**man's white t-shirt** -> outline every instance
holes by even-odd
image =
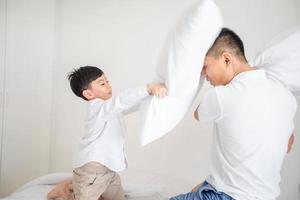
[[[287,152],[288,141],[294,129],[294,117],[297,107],[295,98],[284,86],[277,82],[268,78],[264,70],[253,70],[238,74],[227,86],[218,86],[208,91],[198,109],[199,121],[214,121],[214,136],[212,148],[212,160],[210,170],[210,174],[206,180],[219,191],[223,192],[238,200],[274,200],[279,194],[280,170],[284,157]]]
[[[124,114],[128,113],[138,105],[144,99],[149,96],[146,86],[138,88],[125,90],[118,95],[113,97],[108,100],[95,99],[88,102],[88,109],[86,121],[86,132],[80,141],[78,152],[74,161],[73,167],[75,168],[80,167],[89,162],[93,161],[98,162],[114,171],[122,171],[127,167],[127,163],[124,151],[125,132],[126,130],[124,120]]]

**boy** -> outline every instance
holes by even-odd
[[[124,136],[125,130],[124,119],[124,114],[131,112],[133,107],[137,105],[144,99],[151,95],[162,97],[167,96],[167,89],[163,83],[153,84],[147,84],[147,86],[134,89],[125,90],[117,96],[112,97],[112,89],[106,76],[99,68],[91,66],[84,66],[71,72],[68,77],[71,88],[74,94],[88,102],[88,113],[86,121],[86,133],[80,142],[78,155],[74,165],[72,185],[70,180],[62,182],[48,194],[48,198],[62,197],[69,198],[69,189],[73,189],[73,195],[75,200],[95,200],[99,199],[112,200],[121,200],[125,199],[124,192],[121,185],[121,181],[117,172],[124,170],[127,166],[127,163],[124,152]]]

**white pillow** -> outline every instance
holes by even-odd
[[[196,8],[194,12],[189,16],[185,22],[175,34],[172,40],[168,55],[167,65],[158,69],[157,78],[165,82],[169,90],[169,96],[165,98],[161,99],[153,97],[146,100],[141,107],[142,130],[141,131],[141,145],[144,145],[153,141],[164,135],[174,128],[184,116],[190,107],[200,88],[200,75],[203,65],[204,58],[207,52],[220,32],[223,24],[222,17],[219,9],[212,0],[203,0]]]
[[[265,70],[270,77],[275,79],[279,81],[286,86],[289,90],[295,94],[300,92],[300,30],[298,30],[278,43],[273,45],[258,53],[254,59],[249,63],[253,66]]]

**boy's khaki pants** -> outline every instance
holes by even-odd
[[[83,166],[75,169],[74,168],[73,174],[73,178],[72,182],[74,195],[74,200],[125,200],[124,192],[121,185],[121,181],[120,177],[117,173],[112,171],[106,167],[98,163],[88,163]]]

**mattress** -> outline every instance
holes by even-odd
[[[179,193],[187,192],[187,186],[189,189],[191,184],[189,181],[185,180],[178,179],[159,174],[141,172],[137,171],[138,172],[127,174],[121,174],[123,185],[127,199],[130,200],[165,200]],[[71,179],[72,174],[68,173],[52,173],[37,178],[25,184],[10,195],[4,198],[0,198],[2,200],[47,200],[46,196],[49,191],[59,182],[64,180]]]

